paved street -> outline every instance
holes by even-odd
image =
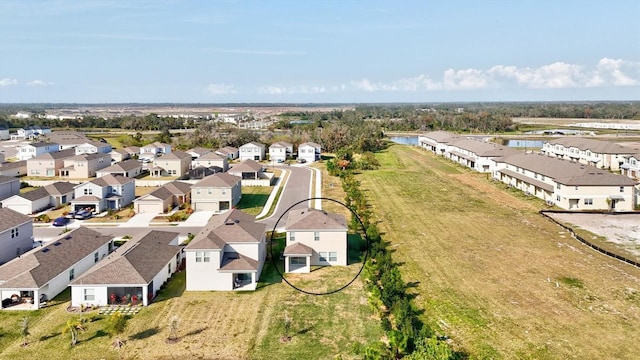
[[[190,233],[198,233],[213,213],[209,212],[197,212],[190,216],[188,221],[177,226],[149,226],[148,221],[153,218],[153,215],[142,214],[138,215],[127,222],[119,225],[90,225],[89,227],[97,230],[105,234],[110,234],[117,238],[126,235],[134,237],[141,236],[151,230],[158,230],[171,231],[180,233],[181,237],[185,237]],[[310,183],[311,179],[311,171],[308,167],[286,166],[276,166],[276,168],[282,168],[290,171],[290,175],[282,192],[276,209],[271,217],[259,221],[267,225],[267,230],[272,230],[280,216],[292,205],[298,202],[309,198],[311,193]],[[57,237],[65,230],[61,228],[50,226],[44,227],[34,227],[34,239],[47,241]],[[81,221],[73,220],[68,228],[74,228],[81,225]],[[302,208],[309,207],[309,202],[304,202],[297,205],[295,208]],[[278,224],[278,228],[282,229],[284,225],[285,217]],[[137,227],[138,219],[140,225]]]

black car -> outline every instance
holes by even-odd
[[[64,226],[66,226],[70,221],[68,218],[64,217],[57,217],[53,222],[53,226],[59,227]]]

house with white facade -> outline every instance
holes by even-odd
[[[111,165],[111,158],[109,154],[101,153],[97,153],[93,154],[87,154],[77,155],[63,159],[64,166],[59,171],[59,177],[71,179],[83,179],[95,177],[97,172],[98,171]]]
[[[578,137],[566,137],[547,141],[543,145],[541,152],[547,155],[591,165],[603,169],[608,169],[612,171],[618,171],[625,161],[625,157],[632,155],[638,151],[612,142]]]
[[[311,271],[311,266],[346,266],[348,262],[347,241],[347,227],[346,218],[342,215],[315,209],[294,209],[289,211],[285,225],[286,237],[286,246],[284,251],[285,273],[307,273]]]
[[[25,215],[19,213],[8,208],[0,208],[0,265],[5,263],[31,250],[34,242],[33,233],[33,219]]]
[[[9,208],[21,214],[28,215],[36,213],[47,209],[66,204],[73,200],[75,195],[74,191],[75,185],[67,182],[56,182],[21,194],[15,195],[2,201],[2,207]]]
[[[276,142],[269,146],[269,160],[273,162],[283,162],[292,157],[293,151],[293,144],[287,142],[279,141],[281,142]]]
[[[636,180],[640,180],[640,152],[629,155],[624,158],[624,162],[621,166],[621,173],[631,178]]]
[[[71,202],[71,207],[73,211],[89,208],[94,213],[99,213],[106,210],[116,210],[127,206],[135,199],[135,183],[134,179],[122,176],[115,176],[108,174],[106,175],[81,184],[76,186],[74,191],[75,197]]]
[[[241,161],[250,159],[256,161],[261,161],[265,159],[265,145],[260,143],[254,142],[250,142],[239,147],[239,158]]]
[[[271,186],[273,178],[273,173],[265,173],[262,164],[252,160],[243,160],[240,164],[236,164],[227,171],[228,174],[236,176],[242,179],[242,186]]]
[[[460,137],[448,143],[447,150],[444,155],[455,162],[479,172],[489,173],[494,171],[495,159],[502,157],[520,153],[518,150],[491,142],[487,142],[472,138]]]
[[[207,224],[184,249],[186,264],[186,291],[208,291],[255,290],[261,274],[266,257],[266,225],[256,222],[254,217],[235,209],[220,215],[213,216]]]
[[[191,198],[192,208],[196,211],[202,210],[218,212],[223,212],[231,209],[237,205],[241,198],[241,178],[225,173],[218,173],[206,177],[192,185],[191,190]]]
[[[84,227],[80,227],[64,234],[50,242],[46,246],[38,247],[21,256],[10,261],[0,267],[0,298],[12,300],[4,309],[38,309],[66,289],[73,280],[83,274],[113,250],[112,237]]]
[[[631,211],[636,207],[635,188],[637,182],[624,175],[620,175],[589,165],[539,154],[520,153],[496,160],[496,166],[493,174],[493,178],[506,184],[561,208],[569,210],[598,210]]]
[[[82,305],[91,306],[140,304],[147,306],[157,294],[161,286],[166,283],[177,270],[181,261],[181,248],[178,244],[179,233],[163,231],[152,230],[140,239],[134,239],[130,240],[108,255],[71,283],[71,305],[77,307]]]
[[[0,164],[0,175],[3,176],[18,177],[23,176],[27,174],[27,164],[26,160],[21,160],[23,161],[7,162]]]
[[[23,128],[17,130],[17,137],[24,139],[33,139],[43,135],[51,134],[51,129],[44,126],[34,125]]]
[[[2,127],[0,125],[0,140],[9,140],[10,138],[10,131],[8,128]]]
[[[321,159],[321,155],[322,149],[321,145],[311,142],[306,142],[298,145],[298,160],[304,159],[304,161],[308,163],[317,161]]]
[[[228,158],[224,156],[218,154],[214,152],[209,152],[202,155],[191,161],[191,169],[195,169],[199,167],[203,167],[207,168],[212,167],[219,167],[223,173],[229,169]]]
[[[85,134],[81,132],[73,131],[56,131],[49,134],[43,136],[41,139],[46,142],[55,143],[59,145],[59,150],[71,149],[76,147],[82,144],[92,141],[91,139],[87,138]]]
[[[172,145],[159,142],[153,142],[155,143],[148,144],[140,148],[140,157],[144,157],[151,156],[151,158],[165,154],[171,153],[172,149]]]
[[[37,143],[32,143],[21,146],[16,150],[18,150],[17,155],[18,160],[27,160],[45,153],[55,152],[59,151],[59,145],[55,143],[41,142],[35,142]]]
[[[194,148],[193,148],[186,151],[192,158],[192,160],[194,160],[206,154],[213,152],[213,150],[208,148],[198,147]]]
[[[75,155],[100,153],[107,154],[113,150],[111,145],[105,142],[93,141],[87,141],[87,142],[80,144],[75,147]]]
[[[150,170],[150,175],[158,177],[163,176],[183,177],[188,173],[191,162],[191,155],[181,151],[174,151],[156,158],[153,162],[153,166]]]
[[[228,160],[234,160],[239,158],[239,149],[231,146],[226,146],[224,147],[219,149],[215,151],[215,153],[222,156],[227,157]]]
[[[0,201],[4,201],[3,200],[20,193],[20,182],[17,178],[9,176],[0,175]]]
[[[26,160],[27,170],[28,176],[45,177],[54,177],[59,175],[59,171],[64,167],[64,160],[75,155],[75,152],[72,148],[60,151],[42,154]]]
[[[448,144],[459,139],[459,137],[445,131],[434,131],[432,132],[428,132],[418,137],[418,142],[420,147],[424,148],[438,155],[445,155],[447,150]]]

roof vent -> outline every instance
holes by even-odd
[[[65,240],[69,240],[72,239],[72,236],[68,235],[64,237]]]
[[[42,251],[42,253],[45,253],[49,251],[49,249],[48,248],[44,248]]]
[[[225,223],[225,225],[234,225],[235,223],[235,221],[230,219],[228,219]]]
[[[57,246],[61,245],[61,242],[57,241],[52,245]]]

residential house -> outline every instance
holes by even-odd
[[[27,172],[30,176],[49,177],[54,177],[59,175],[59,171],[64,167],[64,160],[68,158],[73,157],[75,153],[73,149],[68,149],[50,153],[45,153],[26,160]]]
[[[191,188],[191,200],[193,209],[196,211],[204,210],[209,211],[220,212],[228,210],[236,206],[241,198],[241,178],[225,173],[220,173],[208,176],[197,182]]]
[[[2,201],[2,207],[9,208],[19,213],[26,215],[32,214],[54,207],[65,204],[71,201],[75,196],[74,191],[75,185],[67,182],[56,182],[21,194],[15,195]]]
[[[255,142],[250,142],[239,147],[239,158],[241,161],[244,160],[251,159],[249,160],[261,161],[265,159],[265,145]]]
[[[4,175],[0,175],[0,201],[4,201],[3,200],[20,193],[20,182],[17,178],[9,176]]]
[[[111,155],[111,159],[112,164],[121,162],[127,160],[131,158],[131,154],[127,151],[123,149],[114,149],[116,150],[112,150],[109,154]]]
[[[162,213],[167,212],[174,208],[183,204],[187,204],[191,202],[191,184],[179,181],[174,181],[164,185],[148,194],[142,196],[134,200],[134,209],[135,213]]]
[[[228,171],[229,174],[242,178],[242,186],[270,186],[273,178],[272,173],[268,175],[264,173],[262,164],[252,160],[245,160],[240,163],[232,167]]]
[[[191,161],[191,155],[181,151],[174,151],[156,158],[153,163],[153,167],[150,171],[152,176],[172,176],[183,177],[188,173]]]
[[[115,176],[136,177],[143,173],[143,168],[142,164],[138,161],[133,159],[129,159],[104,168],[100,170],[96,171],[96,177],[101,177],[106,175],[111,174]]]
[[[136,146],[128,146],[121,149],[127,152],[131,158],[138,158],[141,152],[141,148]]]
[[[266,242],[265,235],[266,225],[256,222],[254,217],[235,209],[224,214],[213,216],[207,224],[184,249],[184,253],[186,261],[186,291],[208,291],[255,290],[266,258]]]
[[[9,129],[4,127],[0,127],[0,140],[9,140],[10,138],[10,131]]]
[[[159,142],[153,142],[155,143],[148,144],[140,148],[140,157],[154,158],[161,155],[171,153],[172,149],[171,145]]]
[[[209,153],[212,152],[212,149],[205,148],[201,147],[195,147],[197,148],[193,148],[186,151],[186,153],[190,154],[192,158],[193,161],[201,156]]]
[[[82,306],[124,305],[135,305],[140,304],[147,306],[156,295],[160,289],[178,269],[181,259],[181,248],[178,244],[179,233],[163,231],[152,230],[139,240],[130,240],[108,255],[71,283],[71,306],[78,307]]]
[[[280,141],[273,144],[269,146],[269,160],[273,162],[283,162],[292,157],[293,151],[293,144],[286,142]]]
[[[621,166],[622,175],[623,174],[633,179],[640,180],[640,152],[633,154],[625,157],[624,162]]]
[[[23,128],[17,130],[17,137],[25,139],[33,139],[38,137],[42,135],[46,135],[51,133],[51,129],[44,126],[34,125]]]
[[[317,161],[321,159],[321,155],[322,149],[321,145],[311,142],[306,142],[298,145],[298,160],[303,159],[308,163]]]
[[[432,132],[428,132],[418,137],[419,146],[424,148],[438,155],[445,155],[447,150],[448,144],[461,138],[445,131],[434,131]]]
[[[84,179],[96,176],[97,171],[110,166],[111,158],[109,154],[99,153],[91,154],[76,155],[63,160],[64,166],[59,171],[61,177],[66,178]]]
[[[75,189],[75,198],[71,202],[72,210],[76,211],[87,208],[91,209],[95,213],[99,213],[103,211],[112,209],[114,210],[123,208],[130,204],[135,198],[135,183],[134,179],[122,176],[115,176],[108,174],[76,186]]]
[[[213,167],[219,167],[222,172],[226,172],[229,167],[227,158],[218,154],[214,152],[211,152],[204,154],[197,158],[191,161],[191,168],[194,169],[200,167],[208,168]]]
[[[493,175],[494,179],[501,181],[530,195],[535,196],[549,203],[568,210],[602,210],[631,211],[636,207],[635,191],[636,181],[623,175],[612,174],[608,171],[593,166],[538,154],[519,153],[496,160],[497,163]]]
[[[547,155],[591,165],[603,169],[608,169],[614,171],[620,170],[620,166],[625,162],[625,157],[632,155],[638,151],[612,142],[599,140],[576,137],[567,137],[547,141],[543,145],[541,152]]]
[[[0,175],[5,176],[14,177],[18,177],[23,176],[27,174],[27,164],[26,160],[21,160],[23,161],[7,162],[0,164]]]
[[[75,155],[90,154],[97,154],[95,153],[109,154],[113,150],[111,145],[105,142],[95,141],[87,141],[87,142],[80,144],[75,147]]]
[[[86,137],[87,136],[83,133],[75,131],[56,131],[41,137],[45,142],[55,143],[59,145],[59,150],[63,150],[68,149],[75,148],[80,145],[88,142],[93,140]]]
[[[222,156],[227,157],[228,160],[234,160],[239,158],[239,149],[231,146],[226,146],[222,148],[215,151],[215,153]]]
[[[23,161],[8,162],[0,164],[0,175],[5,176],[17,177],[27,175],[27,160],[21,160]]]
[[[59,145],[55,143],[39,142],[35,142],[37,143],[32,143],[21,146],[17,149],[18,151],[17,156],[18,160],[27,160],[42,154],[47,153],[55,152],[59,151]]]
[[[0,264],[3,264],[15,258],[32,249],[34,241],[33,238],[33,219],[8,208],[3,208],[0,208]],[[0,277],[0,287],[2,286]],[[3,295],[2,299],[6,298]]]
[[[347,224],[344,216],[315,209],[294,209],[289,211],[285,225],[286,237],[286,246],[284,251],[285,263],[285,272],[307,273],[311,270],[310,266],[346,266],[348,262],[347,241]]]
[[[448,143],[447,151],[444,155],[453,161],[479,172],[493,172],[496,158],[522,153],[516,149],[490,142],[485,142],[477,139],[461,137],[453,140]]]
[[[16,300],[2,309],[37,309],[66,289],[73,280],[83,274],[113,250],[112,237],[84,227],[79,227],[68,232],[44,246],[36,248],[18,258],[12,260],[0,267],[0,298]]]

